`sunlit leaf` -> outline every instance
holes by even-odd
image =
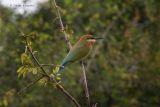
[[[28,67],[23,66],[21,67],[17,70],[18,76],[18,77],[22,76],[25,77],[27,73],[28,69]]]
[[[33,74],[37,74],[38,70],[38,68],[34,67],[33,68],[32,66],[31,71]]]
[[[33,66],[32,60],[30,58],[26,53],[22,53],[21,56],[21,61],[23,65]]]
[[[60,68],[61,67],[55,67],[57,68],[53,69],[53,74],[59,73],[58,72]]]
[[[59,81],[62,79],[58,76],[56,76],[56,80]]]
[[[37,74],[38,71],[37,68],[32,68],[33,71],[32,72],[33,74]]]
[[[42,85],[46,85],[48,80],[49,79],[45,77],[43,78],[38,82]]]
[[[20,67],[17,71],[17,73],[20,73],[22,69],[23,71],[24,67],[23,65],[22,67]]]

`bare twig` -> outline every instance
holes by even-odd
[[[72,47],[72,46],[70,42],[67,34],[64,27],[61,16],[59,9],[59,6],[58,8],[57,4],[55,0],[53,0],[53,3],[51,2],[54,7],[56,10],[57,17],[58,17],[61,28],[61,30],[65,36],[65,39],[70,50]]]
[[[53,0],[53,4],[52,4],[56,10],[57,16],[59,17],[59,21],[61,28],[62,32],[64,33],[65,39],[70,50],[72,47],[72,46],[70,42],[67,34],[64,27],[61,16],[59,11],[59,7],[57,5],[55,0]],[[83,74],[83,78],[84,80],[83,81],[85,93],[85,95],[87,98],[88,105],[90,106],[90,101],[88,87],[86,76],[86,72],[84,67],[84,63],[82,61],[81,65],[82,65]]]
[[[18,92],[17,95],[19,95],[26,90],[31,87],[35,84],[41,79],[45,76],[40,76],[40,77],[30,83],[25,87]]]
[[[64,94],[75,103],[77,107],[81,107],[79,103],[75,100],[75,98],[70,95],[61,85],[56,85],[57,88],[60,89],[63,94]]]
[[[91,106],[90,102],[90,98],[89,94],[87,81],[86,77],[86,73],[85,68],[83,61],[81,63],[83,74],[83,83],[84,87],[85,95],[87,99],[88,105],[90,107]]]
[[[57,87],[57,89],[59,89],[65,96],[66,94],[66,97],[72,101],[72,103],[73,101],[76,106],[77,107],[81,107],[79,103],[77,101],[68,91],[64,89],[62,85],[60,85],[55,79],[51,79],[57,84],[55,85],[54,83],[50,82],[48,82]]]
[[[99,103],[96,103],[91,106],[93,107],[97,107],[97,104]]]
[[[49,66],[58,67],[62,67],[64,66],[52,64],[41,64],[41,66]]]
[[[28,48],[28,49],[32,57],[35,61],[38,66],[40,67],[44,74],[48,75],[49,76],[47,72],[45,70],[41,65],[38,60],[33,53],[32,49],[29,45]]]

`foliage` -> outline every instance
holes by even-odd
[[[103,41],[102,45],[98,42],[94,45],[100,47],[96,55],[93,59],[90,56],[86,61],[86,68],[89,61],[92,60],[91,65],[87,71],[87,75],[91,101],[93,103],[97,102],[99,107],[158,107],[160,104],[159,100],[160,96],[160,51],[160,22],[159,18],[160,2],[156,0],[119,0],[115,1],[111,0],[64,0],[56,2],[60,7],[60,11],[62,15],[62,19],[65,25],[66,30],[73,45],[81,35],[88,33],[92,33],[98,36],[102,36],[107,30],[107,28],[114,19],[115,23]],[[62,60],[68,52],[64,37],[60,30],[59,23],[56,18],[55,10],[50,7],[49,3],[40,4],[40,9],[36,13],[24,16],[16,14],[11,10],[0,5],[0,75],[0,106],[5,107],[49,107],[53,106],[58,107],[66,107],[70,106],[66,99],[54,88],[50,85],[41,86],[42,84],[38,84],[31,88],[21,96],[17,97],[15,95],[20,89],[35,78],[35,74],[40,73],[36,65],[32,60],[31,56],[26,52],[24,41],[18,35],[20,30],[26,34],[33,33],[31,39],[33,49],[37,51],[36,55],[41,63],[52,64],[59,65]],[[82,105],[86,106],[83,89],[81,83],[82,70],[79,64],[75,63],[70,66],[60,75],[65,88],[74,95]],[[58,68],[49,67],[47,72],[52,73],[56,72]],[[124,12],[118,18],[117,13],[124,9]],[[17,78],[17,71],[20,76],[25,77],[25,79]],[[45,83],[46,79],[45,78],[40,82]],[[95,48],[93,48],[93,54]]]

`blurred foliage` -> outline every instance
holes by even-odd
[[[64,0],[58,1],[57,3],[60,7],[60,11],[62,15],[62,19],[65,25],[71,41],[73,45],[79,37],[84,34],[91,33],[100,36],[104,34],[109,24],[115,19],[115,24],[103,41],[103,44],[92,61],[91,65],[87,71],[87,75],[91,101],[93,103],[97,102],[99,107],[158,107],[160,104],[160,39],[160,1],[156,0]],[[20,90],[24,86],[35,78],[35,76],[28,74],[25,79],[17,78],[17,69],[22,66],[20,56],[26,50],[22,40],[18,35],[20,30],[26,33],[34,33],[32,40],[33,49],[37,51],[36,55],[41,63],[54,64],[59,64],[68,52],[68,49],[64,39],[64,36],[61,32],[59,23],[56,17],[55,10],[50,7],[49,3],[44,3],[39,6],[39,10],[35,14],[23,15],[15,14],[13,11],[0,5],[0,81],[0,107],[69,107],[70,104],[61,93],[51,86],[47,85],[43,86],[40,84],[36,85],[25,93],[19,97],[15,96],[16,92]],[[86,103],[81,79],[82,73],[81,67],[77,62],[68,67],[61,76],[65,88],[85,107]],[[124,10],[123,14],[119,17],[117,17],[117,13]],[[85,61],[87,62],[92,59],[90,57]],[[99,45],[99,43],[95,43],[95,47]],[[50,72],[52,68],[48,68],[48,72]]]

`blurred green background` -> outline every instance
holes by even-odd
[[[92,104],[98,102],[98,107],[160,107],[160,0],[60,0],[56,3],[60,6],[60,10],[64,24],[69,34],[71,43],[74,44],[80,36],[90,33],[100,36],[105,35],[107,31],[107,27],[114,21],[114,24],[107,34],[102,42],[97,42],[93,49],[92,55],[86,59],[85,64],[86,62],[88,85]],[[65,98],[66,97],[53,87],[48,85],[45,86],[38,84],[28,90],[19,97],[13,95],[36,77],[30,73],[24,78],[17,78],[17,70],[21,65],[20,55],[24,52],[25,48],[21,38],[18,36],[20,30],[27,34],[33,32],[37,35],[32,40],[33,49],[37,51],[36,55],[41,63],[47,63],[59,64],[68,52],[68,49],[64,39],[64,36],[60,30],[60,26],[58,21],[56,18],[56,11],[52,8],[48,2],[39,4],[39,10],[36,12],[28,15],[22,14],[16,14],[13,10],[0,5],[0,107],[70,107],[74,105]],[[63,85],[78,101],[83,107],[87,107],[87,106],[82,85],[82,70],[79,63],[74,63],[65,70],[62,75],[62,81]],[[99,47],[96,55],[94,50],[97,46]],[[94,53],[95,55],[93,58],[91,57]],[[88,61],[90,64],[88,67]],[[118,16],[116,15],[122,13]]]

